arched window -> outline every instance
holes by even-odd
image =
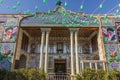
[[[20,57],[19,64],[19,68],[26,68],[26,61],[27,59],[25,55],[21,55]]]
[[[57,45],[57,53],[63,53],[63,42],[58,42]]]

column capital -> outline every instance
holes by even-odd
[[[70,32],[78,32],[79,30],[79,28],[69,28]]]
[[[49,33],[51,29],[52,28],[40,28],[41,30],[41,32],[48,32]]]

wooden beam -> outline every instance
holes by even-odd
[[[94,31],[89,37],[88,39],[91,40],[97,33],[97,31]]]

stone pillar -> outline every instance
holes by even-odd
[[[74,76],[74,57],[73,44],[73,35],[74,33],[71,29],[70,34],[70,38],[71,42],[70,40],[71,48],[71,77],[72,75],[71,79],[72,78],[71,80],[73,80]]]
[[[43,56],[44,44],[45,32],[46,31],[42,31],[41,39],[41,43],[40,54],[40,59],[39,68],[43,69]]]
[[[99,56],[99,60],[103,61],[104,60],[103,55],[103,49],[102,44],[103,46],[102,39],[101,35],[102,37],[102,35],[100,30],[99,29],[98,37],[97,42],[98,40],[98,48]]]
[[[20,56],[21,52],[20,54],[21,50],[20,52],[21,48],[22,40],[23,35],[23,31],[20,27],[18,34],[18,38],[16,46],[16,53],[15,60],[19,60],[20,58]]]
[[[79,62],[78,49],[78,29],[75,33],[75,45],[76,57],[76,74],[79,74],[79,70],[80,72],[79,67]]]
[[[92,63],[91,62],[89,63],[91,70],[92,68]]]
[[[48,67],[48,49],[49,37],[49,31],[47,31],[46,34],[46,46],[45,59],[45,73],[47,73]]]
[[[106,61],[106,55],[104,43],[103,39],[102,28],[101,29],[102,25],[102,21],[100,16],[98,19],[100,24],[99,29],[98,35],[98,39],[97,42],[98,40],[98,45],[99,57],[101,61]]]

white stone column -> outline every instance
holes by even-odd
[[[39,68],[43,69],[43,56],[44,44],[45,32],[46,31],[42,31],[41,39],[41,43],[40,54],[40,59]]]
[[[98,69],[97,62],[95,62],[95,69],[97,70]]]
[[[92,64],[93,63],[89,62],[90,67],[92,70]]]
[[[103,62],[103,70],[105,70],[106,69],[105,62]]]
[[[80,72],[79,67],[79,62],[78,49],[78,29],[75,33],[75,45],[76,57],[76,74],[79,74],[79,70]]]
[[[74,33],[71,29],[70,34],[70,38],[71,42],[70,40],[71,48],[71,74],[73,77],[74,73],[74,57],[73,44],[73,33]]]
[[[48,49],[49,37],[49,32],[47,30],[46,35],[46,46],[45,59],[45,73],[47,73],[48,67]]]
[[[82,66],[82,71],[84,68],[84,62],[82,60],[81,64]]]

